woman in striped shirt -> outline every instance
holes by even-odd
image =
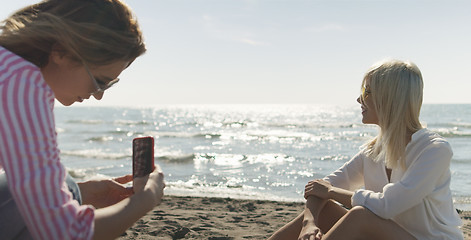
[[[46,239],[111,239],[119,236],[136,221],[161,202],[164,187],[163,174],[158,167],[148,176],[134,179],[133,189],[127,189],[121,184],[132,180],[131,175],[111,180],[85,182],[77,185],[67,177],[66,171],[59,158],[53,111],[54,99],[67,106],[93,96],[100,101],[105,90],[118,82],[118,75],[145,51],[140,30],[129,8],[119,0],[47,0],[18,11],[3,22],[0,40],[0,239],[23,238]],[[21,224],[25,224],[26,228],[21,230]]]

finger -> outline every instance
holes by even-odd
[[[137,177],[133,179],[133,187],[134,193],[136,193],[144,189],[145,186],[149,178],[149,175],[145,175],[141,177]]]
[[[161,165],[155,164],[154,167],[154,171],[157,172],[162,172],[162,170],[160,166]]]
[[[320,179],[318,179],[314,181],[313,185],[318,185],[324,183],[324,180]]]
[[[131,187],[126,187],[126,188],[125,192],[128,193],[132,194],[130,195],[134,194],[134,190],[133,186],[129,186]]]
[[[321,179],[322,180],[318,181],[324,185],[331,185],[331,183],[325,180]]]
[[[134,192],[133,187],[126,187],[121,193],[120,195],[122,198],[123,199],[128,197],[134,194]]]
[[[304,195],[305,200],[306,199],[313,194],[310,193],[312,192],[307,191],[309,192],[305,192]]]
[[[134,192],[133,187],[128,187],[124,189],[122,195],[128,197],[134,194]]]
[[[316,185],[317,184],[318,184],[321,179],[317,179],[309,181],[307,185],[305,187],[311,186],[311,187]]]
[[[128,175],[127,175],[120,177],[114,178],[113,180],[121,184],[124,184],[132,181],[133,180],[133,176],[130,174]]]
[[[306,199],[311,196],[318,196],[314,193],[316,192],[306,192],[304,195],[305,199]]]
[[[311,193],[313,191],[309,190],[305,190],[304,194],[307,195]]]

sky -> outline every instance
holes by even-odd
[[[80,106],[148,106],[166,104],[353,104],[359,94],[362,77],[369,67],[378,61],[388,58],[413,61],[421,69],[424,80],[424,103],[471,103],[471,1],[438,0],[368,0],[324,0],[126,0],[139,20],[148,51],[122,73],[120,83],[105,92],[104,98],[100,101],[92,100],[74,104]],[[26,5],[37,2],[29,0],[16,0],[3,2],[0,14],[2,20],[14,11]]]

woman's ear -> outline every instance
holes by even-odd
[[[52,46],[52,47],[51,51],[49,55],[49,62],[57,65],[61,65],[65,63],[65,61],[68,61],[66,52],[62,46],[60,44],[56,43]]]

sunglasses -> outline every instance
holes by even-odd
[[[116,78],[112,80],[105,84],[105,83],[97,81],[96,79],[91,72],[88,67],[87,64],[83,63],[84,66],[86,70],[94,84],[96,89],[92,94],[91,92],[92,96],[94,94],[101,93],[113,86],[114,84],[118,83],[120,79],[118,78]]]
[[[361,96],[362,100],[366,100],[371,93],[370,89],[369,91],[369,86],[363,86],[361,90]]]

